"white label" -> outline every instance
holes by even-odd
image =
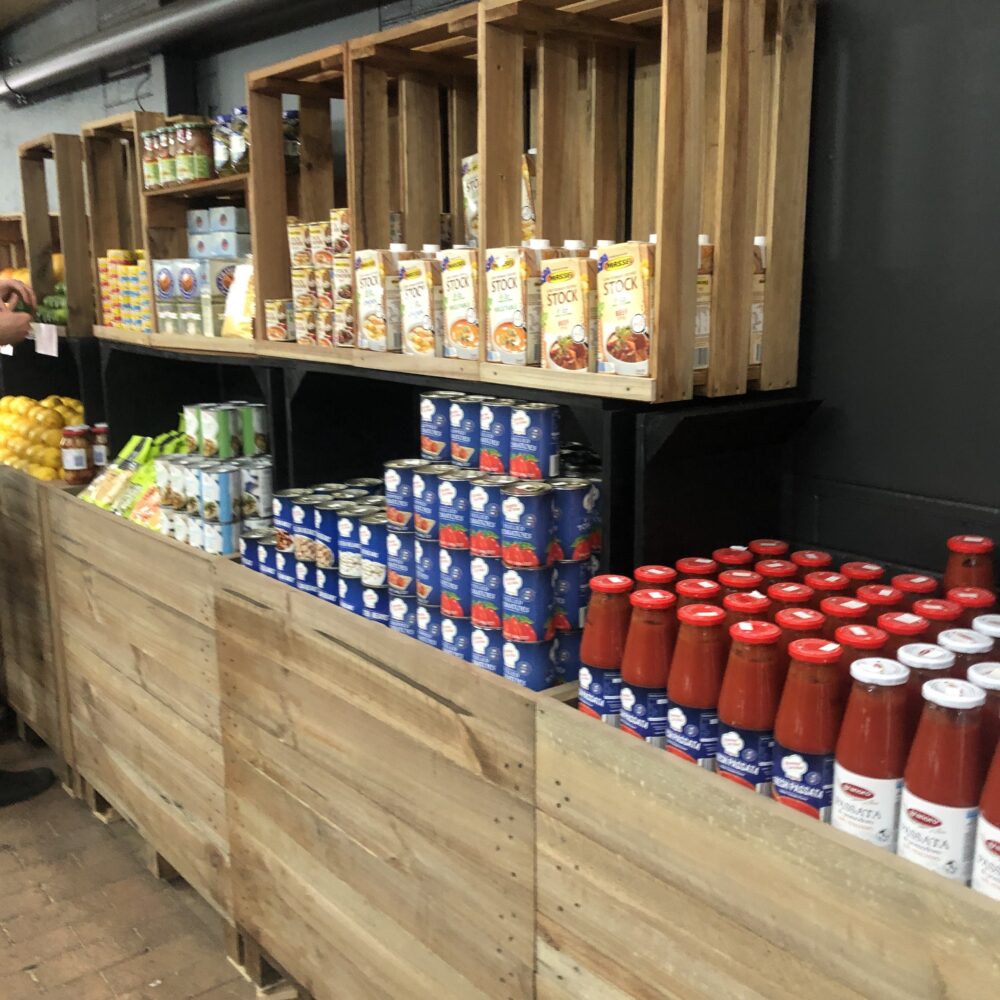
[[[102,467],[108,464],[107,446],[99,444],[95,444],[93,447],[93,460],[95,467]]]
[[[895,850],[897,838],[899,806],[903,783],[902,778],[878,779],[860,775],[834,762],[834,783],[831,822],[834,827],[879,847]]]
[[[87,470],[87,454],[85,448],[64,448],[62,451],[62,462],[64,470],[70,471]]]
[[[385,475],[385,485],[387,490],[392,491],[396,491],[400,485],[401,479],[399,473],[395,471],[396,470],[391,468],[386,470]]]
[[[501,506],[505,521],[516,523],[520,522],[525,509],[523,504],[516,496],[506,497]]]
[[[978,809],[974,807],[949,807],[926,801],[904,788],[901,803],[898,850],[899,855],[943,876],[967,884],[970,880]]]
[[[473,486],[470,491],[469,496],[470,507],[477,512],[483,512],[487,506],[488,494],[482,486]]]
[[[975,853],[972,876],[972,888],[1000,902],[1000,828],[980,816],[977,827]]]

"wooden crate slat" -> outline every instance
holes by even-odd
[[[352,234],[357,247],[387,247],[389,242],[389,171],[390,151],[388,113],[388,81],[385,71],[349,60],[349,91],[351,95],[351,109],[347,122],[348,178],[348,197],[352,213]]]
[[[656,226],[657,143],[659,118],[660,79],[660,46],[647,44],[636,49],[633,91],[633,160],[631,213],[632,227],[629,238],[646,241]]]
[[[21,183],[24,211],[24,234],[27,262],[35,292],[40,299],[51,294],[54,286],[51,257],[53,244],[49,222],[49,211],[44,159],[39,158],[21,157],[20,162]]]
[[[399,76],[399,128],[404,240],[414,247],[425,243],[440,244],[443,183],[441,157],[442,144],[439,89],[436,81],[418,73],[406,72]]]
[[[594,42],[586,45],[586,107],[588,111],[588,126],[581,135],[578,168],[581,174],[581,208],[582,226],[578,237],[595,246],[597,239],[618,239],[624,236],[626,185],[622,182],[626,174],[628,71],[628,52],[620,47]]]
[[[299,215],[303,220],[316,221],[328,219],[330,210],[335,206],[331,114],[329,97],[300,96],[299,105],[300,146],[299,167]]]
[[[456,245],[466,243],[464,200],[462,181],[462,159],[476,152],[477,132],[477,94],[474,82],[456,81],[448,87],[448,134],[449,150],[448,179],[453,241]]]

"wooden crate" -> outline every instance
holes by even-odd
[[[884,998],[888,1000],[978,1000],[1000,991],[1000,904],[663,753],[562,705],[541,705],[537,728],[537,832],[538,924],[537,997],[551,1000],[591,997],[706,998]]]
[[[217,613],[236,922],[319,1000],[352,996],[524,998],[531,995],[534,963],[534,710],[541,697],[354,615],[232,564],[220,567]]]
[[[50,496],[52,552],[63,662],[67,681],[76,770],[116,811],[127,818],[184,879],[225,916],[231,913],[229,846],[225,801],[214,618],[215,564],[220,560],[127,522],[67,495]]]
[[[23,228],[23,214],[17,213],[0,215],[0,269],[11,268],[26,268],[28,261]],[[59,252],[59,224],[58,215],[50,213],[50,236],[54,252]]]
[[[90,335],[93,316],[92,300],[93,296],[89,258],[88,221],[85,201],[81,141],[79,136],[53,133],[19,145],[19,156],[24,215],[23,227],[32,287],[39,300],[52,293],[55,285],[51,257],[54,250],[46,177],[45,160],[53,160],[59,208],[59,246],[64,258],[68,313],[66,332],[69,336]]]

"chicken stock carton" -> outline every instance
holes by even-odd
[[[487,360],[506,364],[538,365],[540,355],[540,287],[543,262],[558,257],[559,251],[552,249],[545,240],[531,240],[532,246],[497,248],[486,251],[486,282],[488,338],[487,345]]]
[[[440,252],[443,307],[443,356],[471,360],[479,360],[480,340],[478,306],[478,251],[471,249],[453,249]]]
[[[414,259],[415,255],[403,246],[397,245],[387,250],[366,250],[355,252],[355,280],[356,317],[359,333],[359,345],[362,349],[380,352],[400,351],[402,341],[399,269],[403,261]]]
[[[586,257],[564,257],[547,261],[542,272],[540,318],[542,341],[542,366],[549,369],[570,372],[596,371],[597,312],[596,307],[596,262]]]
[[[653,316],[653,285],[655,246],[650,243],[633,241],[602,247],[597,260],[597,308],[598,370],[605,373],[628,375],[648,375]]]
[[[443,307],[441,281],[441,264],[437,258],[403,261],[400,270],[400,290],[402,337],[402,349],[404,354],[426,356],[442,356],[442,344]]]

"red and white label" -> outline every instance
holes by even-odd
[[[1000,828],[980,816],[977,827],[975,852],[972,875],[972,888],[1000,902]]]
[[[894,851],[897,843],[899,807],[903,784],[902,778],[877,779],[854,773],[835,761],[831,822],[834,827],[882,848]]]
[[[897,853],[902,857],[953,880],[968,884],[971,876],[978,808],[974,807],[948,807],[922,799],[905,788],[902,792]]]

